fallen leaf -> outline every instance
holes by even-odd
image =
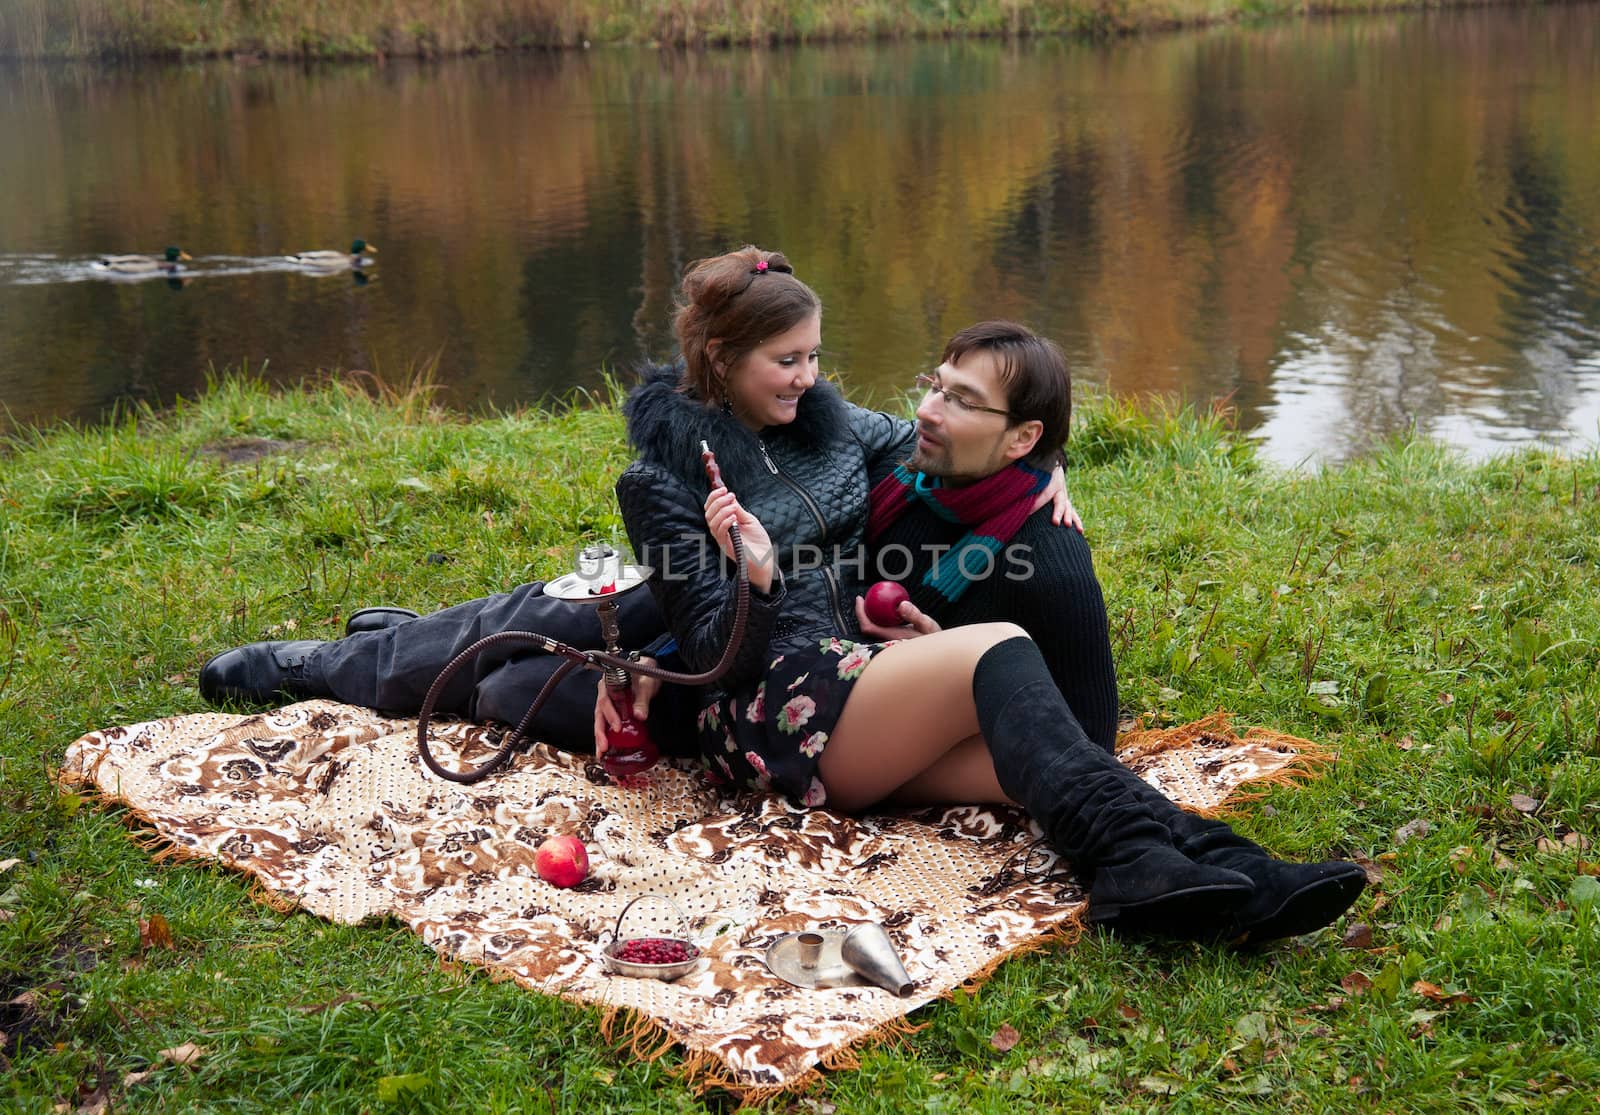
[[[1412,988],[1413,992],[1431,1001],[1447,1005],[1458,1003],[1470,1003],[1476,998],[1469,994],[1460,992],[1450,993],[1427,981],[1418,980],[1413,983]]]
[[[187,1042],[182,1045],[159,1051],[158,1056],[162,1059],[176,1065],[192,1065],[208,1052],[206,1048],[191,1042]]]
[[[1365,923],[1356,922],[1350,925],[1341,939],[1341,943],[1345,948],[1360,949],[1367,949],[1373,946],[1373,935],[1371,927]]]
[[[1384,872],[1381,866],[1372,859],[1359,852],[1351,853],[1352,860],[1360,866],[1366,874],[1368,885],[1375,888],[1381,886],[1384,880]]]
[[[1159,1072],[1147,1075],[1139,1081],[1139,1087],[1144,1090],[1159,1095],[1173,1095],[1186,1088],[1189,1084],[1185,1079],[1170,1073]]]
[[[169,924],[162,914],[155,913],[147,920],[141,919],[139,923],[140,949],[142,953],[157,948],[171,950],[175,947],[172,933]]]
[[[1010,1051],[1020,1040],[1021,1034],[1008,1023],[1002,1023],[991,1037],[989,1043],[997,1052],[1004,1053]]]
[[[1396,747],[1401,750],[1406,751],[1412,750],[1416,746],[1414,738],[1410,735],[1406,735],[1396,743]]]
[[[1477,817],[1481,819],[1492,819],[1494,815],[1493,807],[1484,804],[1478,803],[1471,803],[1461,807],[1461,811],[1469,815]]]
[[[1588,850],[1591,842],[1585,837],[1574,831],[1569,831],[1563,835],[1561,839],[1564,846],[1581,850]]]
[[[1509,800],[1513,808],[1522,813],[1529,814],[1536,813],[1541,804],[1539,800],[1524,794],[1511,794]]]
[[[1443,705],[1450,705],[1454,703],[1454,696],[1448,693],[1442,692],[1438,694],[1438,702]]]
[[[154,1070],[147,1070],[138,1072],[129,1072],[125,1074],[122,1080],[122,1087],[128,1088],[140,1083],[154,1075]]]
[[[37,1000],[37,996],[35,992],[30,990],[22,992],[10,1000],[8,1005],[21,1007],[25,1009],[31,1009],[35,1007]]]
[[[1440,1012],[1420,1009],[1411,1012],[1408,1020],[1411,1024],[1410,1034],[1414,1037],[1423,1037],[1430,1036],[1434,1033],[1433,1021]]]
[[[19,858],[10,858],[0,862],[0,873],[7,871],[21,862]]]
[[[1496,870],[1503,871],[1509,871],[1514,869],[1515,865],[1510,859],[1496,848],[1492,856],[1492,864]]]
[[[1132,1021],[1137,1021],[1142,1017],[1141,1012],[1131,1005],[1125,1004],[1119,1004],[1118,1009],[1123,1018]]]
[[[1247,1042],[1254,1041],[1265,1042],[1270,1036],[1270,1028],[1264,1013],[1259,1011],[1253,1011],[1243,1015],[1235,1021],[1234,1032]]]
[[[388,1104],[398,1103],[407,1094],[420,1092],[428,1088],[432,1082],[428,1074],[418,1073],[396,1075],[380,1077],[377,1082],[377,1095],[380,1102]]]
[[[110,1106],[110,1077],[102,1077],[96,1087],[90,1090],[86,1082],[78,1087],[78,1104],[75,1109],[76,1115],[105,1115]]]
[[[1423,836],[1431,831],[1431,825],[1425,818],[1418,818],[1399,827],[1394,834],[1394,839],[1397,846],[1402,845],[1412,839]]]
[[[1372,980],[1362,972],[1352,971],[1343,977],[1340,982],[1341,987],[1351,995],[1358,996],[1365,994],[1372,987]]]
[[[1225,1056],[1221,1063],[1221,1067],[1226,1073],[1235,1074],[1239,1071],[1239,1067],[1236,1061],[1230,1056]]]
[[[1471,861],[1474,857],[1475,850],[1469,846],[1458,846],[1450,851],[1449,858],[1453,869],[1457,874],[1466,875],[1471,869]]]

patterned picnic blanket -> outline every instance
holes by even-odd
[[[862,1039],[907,1030],[907,1013],[988,972],[1009,954],[1075,933],[1085,896],[1018,810],[967,806],[853,818],[760,795],[732,795],[711,785],[693,763],[662,763],[639,789],[615,786],[594,760],[537,745],[485,781],[465,787],[433,777],[417,757],[416,722],[316,699],[260,715],[194,714],[92,732],[69,747],[62,775],[124,805],[165,844],[162,855],[214,859],[255,876],[271,899],[346,924],[386,914],[406,923],[441,955],[492,967],[529,988],[608,1008],[607,1028],[647,1056],[681,1043],[690,1075],[750,1095],[794,1087],[824,1068],[849,1066]],[[1213,811],[1245,786],[1290,780],[1324,757],[1307,742],[1257,730],[1236,739],[1221,715],[1182,728],[1126,735],[1118,755],[1170,796],[1202,811]],[[871,986],[811,991],[788,985],[765,968],[765,947],[784,934],[808,928],[845,928],[868,920],[885,925],[916,988],[906,999]],[[598,959],[630,898],[663,895],[632,904],[620,935],[691,935],[707,957],[674,983],[611,975]],[[590,849],[592,871],[585,883],[564,891],[538,879],[533,851],[548,834],[578,835]],[[495,738],[481,725],[436,723],[434,751],[449,766],[487,755]]]

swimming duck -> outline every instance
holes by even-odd
[[[284,258],[298,265],[324,269],[357,268],[373,262],[363,256],[367,252],[376,253],[378,248],[359,238],[354,240],[348,253],[335,250],[314,250],[289,255]]]
[[[187,261],[193,258],[175,246],[165,248],[164,258],[142,255],[114,255],[102,257],[90,265],[93,270],[131,275],[161,272],[173,273],[183,269],[180,261]]]

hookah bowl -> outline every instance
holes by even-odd
[[[602,542],[584,548],[579,554],[577,570],[546,583],[545,595],[569,602],[595,606],[607,652],[618,657],[625,653],[621,646],[618,600],[627,593],[636,591],[645,585],[648,571],[637,566],[623,565],[615,550]],[[600,761],[611,776],[620,781],[643,774],[657,764],[661,753],[646,724],[634,718],[631,679],[624,669],[607,666],[603,672],[607,693],[622,723],[607,734],[607,749]]]

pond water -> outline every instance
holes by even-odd
[[[886,44],[689,54],[638,49],[385,65],[12,66],[0,70],[0,402],[11,423],[96,420],[125,399],[163,403],[201,389],[212,371],[244,365],[285,382],[328,369],[369,370],[393,382],[433,361],[450,404],[511,406],[601,384],[603,371],[670,354],[671,288],[686,261],[747,241],[783,249],[826,301],[826,365],[858,400],[889,403],[933,360],[948,333],[983,316],[1015,316],[1058,340],[1085,386],[1229,405],[1275,461],[1339,460],[1414,426],[1478,454],[1530,442],[1592,445],[1600,418],[1600,7],[1583,5],[1328,19],[1147,37],[1101,45],[1049,41]],[[109,279],[89,267],[99,253],[159,251],[172,243],[193,255],[182,281]],[[357,236],[379,245],[375,266],[317,275],[280,258],[303,248],[344,248]]]

